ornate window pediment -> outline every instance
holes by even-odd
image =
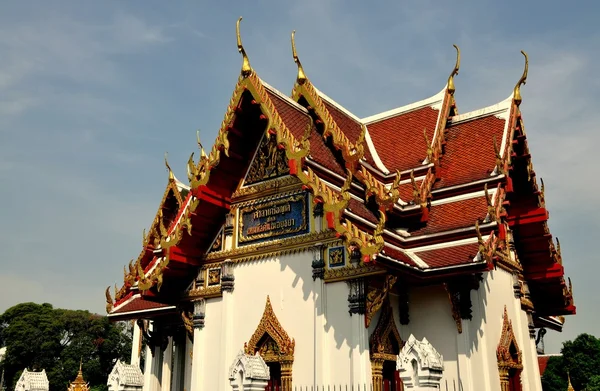
[[[513,330],[512,323],[508,317],[506,306],[504,308],[502,333],[497,349],[497,362],[500,378],[501,390],[504,391],[520,390],[520,374],[523,368],[522,359],[522,354],[520,350]]]
[[[262,317],[256,330],[248,342],[244,347],[245,354],[250,355],[258,354],[266,363],[279,367],[280,375],[271,375],[279,378],[275,381],[281,381],[281,391],[292,391],[292,367],[294,358],[295,342],[282,327],[273,310],[269,296],[267,296],[265,308]]]
[[[287,360],[293,361],[295,345],[295,341],[291,339],[281,325],[274,312],[268,295],[263,315],[256,330],[244,348],[246,354],[254,355],[258,351],[266,362],[277,362]]]

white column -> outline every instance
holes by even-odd
[[[193,362],[194,362],[193,357],[193,341],[188,338],[185,339],[185,344],[183,356],[184,364],[184,378],[183,391],[192,391],[192,384]]]
[[[144,384],[143,391],[160,391],[160,375],[162,364],[162,354],[160,346],[157,346],[153,348],[147,345],[146,350],[144,377]],[[149,326],[149,332],[156,332],[157,327],[151,320]]]
[[[368,334],[368,330],[365,326],[365,315],[360,313],[351,314],[352,336],[351,346],[352,350],[351,356],[352,368],[352,384],[371,384],[370,364]]]
[[[182,340],[181,335],[173,336],[173,343],[174,347],[173,351],[174,357],[172,374],[171,391],[183,391],[184,385],[183,383],[185,367],[185,360],[184,356],[185,352],[185,340]],[[184,338],[188,339],[187,337],[184,333]]]
[[[143,372],[144,376],[144,380],[143,391],[150,391],[151,387],[152,366],[153,360],[152,353],[152,349],[146,344],[145,353],[145,357],[144,370]]]
[[[161,385],[161,391],[170,391],[171,387],[172,368],[173,348],[173,337],[169,335],[167,346],[163,353],[162,362]]]
[[[193,339],[192,362],[190,384],[191,382],[191,391],[203,391],[202,385],[203,387],[204,370],[202,353],[202,349],[206,349],[205,344],[205,333],[203,333],[205,313],[205,299],[200,299],[194,302],[194,307],[193,324],[194,330]]]
[[[134,322],[133,330],[132,345],[130,363],[131,365],[140,366],[140,356],[142,343],[142,339],[141,330],[137,322]]]
[[[232,350],[232,342],[231,342],[233,331],[233,326],[231,321],[232,317],[232,292],[228,291],[222,291],[222,307],[221,330],[221,358],[222,362],[221,365],[222,371],[219,375],[219,391],[228,391],[230,387],[228,379],[229,372],[229,368],[235,357],[235,355]]]
[[[313,285],[314,323],[313,329],[314,339],[314,344],[313,349],[314,353],[313,362],[313,386],[324,384],[324,375],[326,372],[325,364],[327,360],[323,343],[324,323],[323,325],[324,313],[324,303],[323,288],[324,281],[320,278],[315,278]]]
[[[202,328],[194,328],[193,357],[192,361],[191,382],[191,391],[202,391],[202,382],[204,373],[203,368],[203,361],[201,356],[202,352],[202,348],[205,344],[204,343],[204,334]]]
[[[462,386],[462,391],[475,391],[473,384],[473,373],[470,359],[469,358],[469,338],[470,332],[469,327],[471,322],[465,319],[462,319],[462,334],[457,334],[458,372],[458,377]]]

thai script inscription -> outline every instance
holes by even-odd
[[[308,232],[307,206],[306,197],[303,193],[292,196],[267,202],[260,203],[240,209],[240,229],[239,242],[244,243],[268,240],[277,237],[284,237]]]

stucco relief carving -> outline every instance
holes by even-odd
[[[255,355],[250,355],[241,350],[230,367],[229,374],[230,385],[234,391],[264,391],[270,377],[269,368],[263,359],[258,353]]]
[[[400,376],[405,388],[419,390],[435,390],[439,389],[444,368],[442,355],[424,338],[421,342],[411,334],[398,355],[397,368],[400,372]]]

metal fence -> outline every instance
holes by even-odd
[[[373,386],[369,384],[355,385],[350,385],[332,385],[310,386],[294,386],[294,391],[373,391]],[[268,387],[266,391],[280,391],[275,389],[269,390]]]

